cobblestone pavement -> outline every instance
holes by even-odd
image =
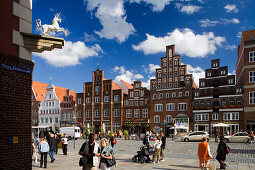
[[[142,164],[138,163],[134,163],[130,160],[136,153],[142,145],[142,141],[128,140],[118,139],[116,149],[115,147],[117,166],[111,169],[130,169],[134,170],[143,169],[160,169],[164,170],[168,169],[172,170],[179,169],[198,169],[197,151],[198,147],[198,142],[182,142],[177,140],[173,142],[171,139],[167,139],[167,143],[166,147],[165,152],[166,161],[155,164],[146,163]],[[231,149],[231,153],[227,157],[226,161],[228,165],[227,169],[240,170],[255,170],[255,144],[229,143],[228,145]],[[78,165],[79,157],[78,152],[84,140],[79,138],[76,142],[75,149],[73,149],[73,141],[69,141],[68,150],[68,155],[62,155],[62,148],[59,149],[59,154],[55,155],[56,160],[54,163],[50,163],[50,159],[48,156],[48,169],[82,169]],[[216,154],[217,143],[209,141],[214,158]],[[219,168],[219,163],[214,159],[210,162],[215,165]],[[40,169],[38,164],[33,163],[33,169]],[[40,158],[40,156],[37,157]]]

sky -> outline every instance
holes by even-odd
[[[149,88],[149,80],[155,78],[155,69],[159,67],[161,57],[165,57],[165,46],[175,44],[175,48],[176,54],[180,54],[182,64],[187,64],[187,71],[192,74],[197,85],[200,78],[204,77],[204,70],[210,68],[210,60],[220,58],[220,66],[228,66],[229,74],[235,74],[235,67],[237,59],[237,48],[240,43],[241,32],[248,30],[255,29],[255,19],[254,0],[150,0],[42,0],[44,1],[33,0],[33,21],[32,30],[34,34],[42,34],[41,28],[36,29],[36,19],[40,19],[42,24],[52,24],[52,20],[59,12],[62,22],[58,24],[67,31],[67,37],[61,32],[53,32],[49,35],[64,38],[65,44],[62,49],[54,49],[53,51],[40,53],[33,53],[32,59],[35,63],[33,75],[33,80],[48,84],[50,76],[54,85],[72,89],[78,93],[83,92],[83,83],[92,81],[92,72],[99,68],[104,71],[104,77],[108,79],[113,79],[117,84],[121,79],[130,83],[137,80],[141,80],[143,86]]]

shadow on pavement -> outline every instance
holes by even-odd
[[[186,165],[169,165],[172,166],[180,167],[187,168],[200,168],[198,166],[194,166]]]

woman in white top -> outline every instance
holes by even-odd
[[[161,138],[160,140],[160,136],[157,136],[157,139],[155,144],[154,145],[155,150],[154,152],[153,165],[157,159],[157,163],[159,163],[160,157],[160,151],[162,143]]]

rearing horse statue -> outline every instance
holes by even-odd
[[[41,20],[39,19],[36,20],[36,24],[37,24],[36,28],[38,29],[40,26],[42,29],[42,31],[43,35],[48,36],[49,31],[50,31],[54,32],[52,31],[60,32],[60,31],[64,32],[65,36],[67,36],[67,33],[64,28],[60,27],[59,26],[58,22],[61,23],[61,19],[59,19],[59,17],[60,13],[54,17],[52,21],[52,25],[46,25],[48,24],[41,25]]]

